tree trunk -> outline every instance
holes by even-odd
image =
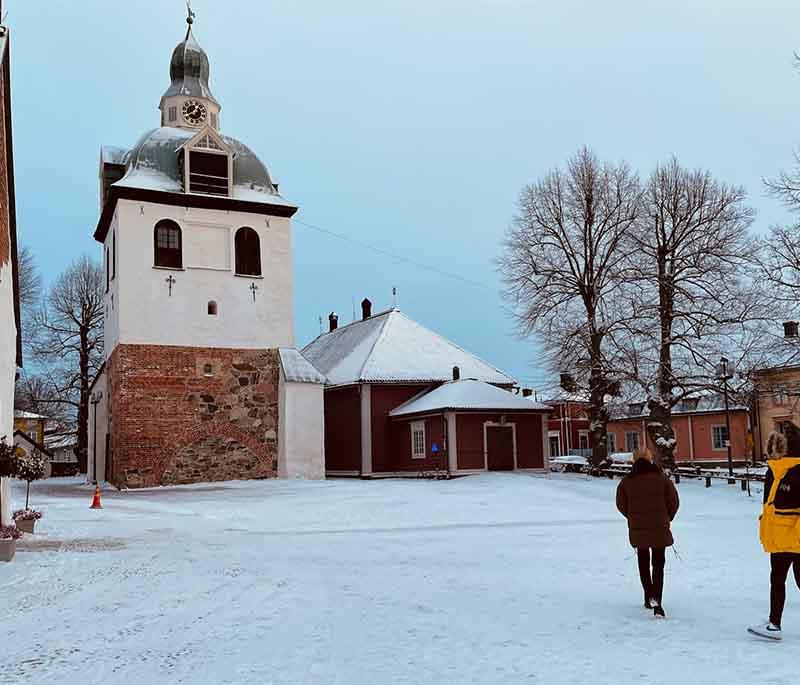
[[[594,334],[591,341],[590,399],[589,413],[590,425],[590,442],[592,450],[591,461],[592,467],[597,468],[608,460],[607,434],[608,413],[605,401],[607,384],[602,365],[601,349],[602,335]]]
[[[30,485],[30,481],[27,481],[26,496],[26,500],[25,509],[27,510],[29,507],[29,501]]]
[[[649,417],[647,423],[647,434],[654,446],[656,462],[664,468],[671,470],[675,468],[675,451],[677,443],[671,420],[673,379],[671,353],[672,349],[672,333],[674,306],[673,280],[666,254],[662,253],[658,260],[659,288],[659,320],[660,324],[659,363],[656,380],[656,394],[648,399]]]
[[[80,473],[88,473],[88,425],[89,403],[89,388],[90,384],[89,373],[89,365],[88,334],[82,330],[81,335],[81,345],[79,362],[80,376],[80,387],[78,417],[78,436],[77,453]]]

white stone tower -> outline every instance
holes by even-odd
[[[294,350],[292,282],[291,219],[297,208],[281,197],[266,167],[245,144],[220,132],[220,105],[211,92],[209,59],[194,37],[191,13],[186,38],[174,49],[170,66],[171,84],[160,100],[161,126],[144,134],[132,149],[102,148],[100,167],[101,216],[94,236],[103,245],[106,273],[106,364],[93,389],[99,415],[90,432],[89,472],[127,487],[278,475],[320,478],[324,473],[321,376]],[[290,406],[299,401],[312,414],[296,418]]]

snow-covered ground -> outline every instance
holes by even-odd
[[[576,475],[495,474],[448,481],[249,482],[104,493],[104,510],[90,511],[91,489],[71,479],[33,484],[32,504],[46,511],[36,534],[20,542],[15,562],[0,566],[0,683],[148,683],[338,683],[342,684],[599,683],[797,683],[800,638],[800,598],[794,586],[789,589],[782,645],[757,641],[745,634],[745,625],[767,617],[768,561],[756,540],[760,498],[719,482],[707,491],[698,481],[681,483],[682,506],[674,530],[679,555],[668,553],[664,622],[645,611],[624,521],[614,509],[615,482]]]

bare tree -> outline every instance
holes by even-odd
[[[631,252],[630,267],[625,276],[632,309],[635,313],[621,342],[630,350],[628,369],[632,377],[648,394],[647,432],[655,446],[657,459],[667,467],[674,467],[676,441],[671,419],[673,407],[692,393],[718,388],[716,369],[722,354],[732,357],[731,363],[741,362],[760,338],[751,326],[764,316],[763,302],[752,276],[756,246],[747,233],[755,214],[745,203],[745,189],[718,182],[706,171],[684,169],[675,158],[657,167],[649,178],[643,200],[643,210],[632,234],[635,249]]]
[[[521,191],[518,213],[506,237],[500,268],[504,280],[506,296],[513,306],[520,332],[524,335],[536,334],[543,344],[552,369],[576,371],[575,378],[588,377],[590,436],[593,465],[601,464],[607,457],[607,433],[608,411],[605,400],[615,384],[607,340],[627,314],[619,309],[616,297],[626,260],[625,237],[638,218],[642,191],[638,179],[626,164],[601,163],[591,151],[584,147],[568,161],[565,169],[555,169]]]
[[[34,317],[35,331],[32,342],[34,354],[42,369],[40,380],[49,390],[40,397],[41,401],[69,407],[76,420],[79,465],[81,472],[85,472],[87,464],[89,397],[89,388],[102,362],[104,310],[103,301],[103,268],[88,256],[82,256],[73,262],[58,278],[47,294],[41,308]]]

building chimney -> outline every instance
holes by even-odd
[[[333,312],[329,316],[329,331],[332,332],[338,329],[338,315]]]
[[[372,315],[372,304],[369,299],[365,298],[361,303],[362,311],[362,320],[368,320]]]
[[[523,397],[528,398],[532,396],[533,394],[533,390],[529,388],[523,388],[522,392],[523,396]]]
[[[452,375],[453,381],[459,381],[461,376],[460,372],[460,368],[458,366],[454,366],[452,370]]]
[[[784,337],[788,339],[791,338],[799,338],[798,329],[798,322],[794,321],[788,321],[783,323],[784,333]]]

